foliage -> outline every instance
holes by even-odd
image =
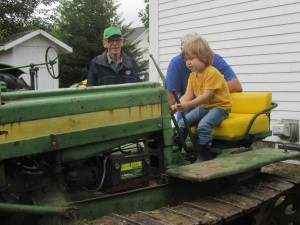
[[[114,4],[114,0],[62,0],[58,10],[58,18],[55,22],[55,28],[53,35],[57,37],[64,42],[73,48],[73,52],[74,53],[60,56],[60,64],[63,65],[62,68],[60,80],[60,87],[67,87],[74,83],[79,82],[87,78],[87,75],[91,59],[100,54],[105,50],[102,44],[102,37],[104,29],[112,25],[120,27],[125,36],[131,33],[131,31],[128,26],[122,26],[122,21],[117,13],[118,4]],[[138,64],[140,72],[147,70],[147,64],[141,60],[141,51],[137,48],[137,44],[131,45],[125,41],[125,45],[123,49],[128,55],[134,56]]]
[[[42,19],[40,15],[47,15],[48,11],[47,10],[37,9],[37,6],[41,4],[48,6],[58,1],[59,0],[33,0],[29,1],[25,0],[7,0],[3,1],[0,1],[0,40],[10,35],[27,30],[33,28],[40,28],[47,29],[49,28],[49,24],[46,19],[46,16]]]
[[[142,22],[146,28],[149,28],[149,0],[144,0],[144,3],[146,3],[146,6],[144,10],[139,11],[138,15]]]

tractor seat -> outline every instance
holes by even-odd
[[[231,93],[232,107],[231,112],[228,118],[223,121],[219,126],[213,128],[212,132],[214,140],[237,141],[248,139],[250,135],[252,140],[261,140],[267,137],[272,135],[270,128],[270,110],[278,106],[276,103],[272,103],[272,93],[264,92],[242,92],[240,93]]]

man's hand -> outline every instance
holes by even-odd
[[[170,112],[171,114],[175,114],[177,111],[176,105],[178,104],[175,104],[170,107]]]
[[[169,92],[167,93],[169,105],[174,106],[172,105],[176,104],[176,101],[174,96],[172,92]]]

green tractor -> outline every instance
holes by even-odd
[[[0,216],[1,224],[186,224],[200,224],[215,225],[219,224],[268,225],[293,225],[300,224],[300,215],[299,211],[300,195],[299,180],[261,172],[262,167],[276,162],[299,157],[300,153],[295,151],[269,148],[252,148],[252,144],[272,134],[270,130],[270,112],[277,104],[272,102],[272,93],[232,93],[233,108],[229,117],[213,130],[213,149],[214,159],[200,163],[192,163],[189,159],[194,153],[192,141],[179,145],[174,141],[175,132],[173,127],[165,88],[160,83],[144,82],[140,83],[81,88],[77,89],[71,88],[39,91],[31,90],[27,91],[7,92],[3,83],[0,101]]]

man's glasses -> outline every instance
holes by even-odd
[[[119,43],[124,39],[122,38],[115,38],[106,40],[109,44],[113,44],[114,42]]]

